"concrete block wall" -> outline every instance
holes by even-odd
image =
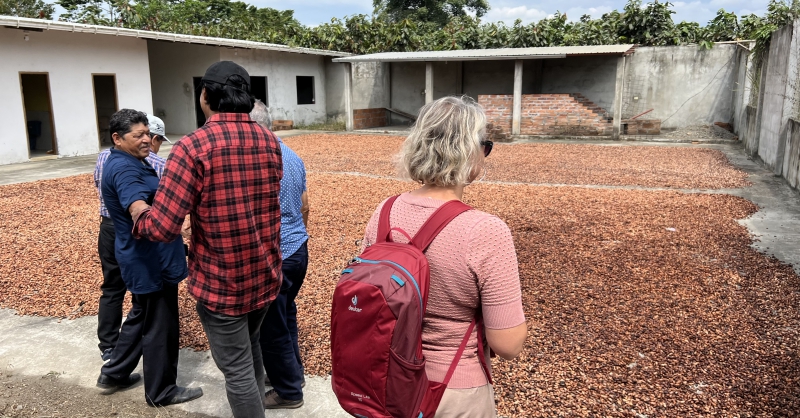
[[[366,129],[387,126],[387,117],[385,108],[373,108],[369,109],[354,109],[353,112],[354,129]]]
[[[784,157],[783,170],[783,175],[791,187],[797,188],[800,183],[800,121],[789,119],[788,126],[788,131],[786,137],[786,152]]]
[[[520,130],[520,135],[565,136],[600,136],[611,135],[612,129],[612,124],[607,115],[606,111],[579,94],[540,94],[522,95]],[[478,101],[485,109],[488,121],[499,134],[510,134],[512,121],[513,101],[513,95],[478,95]]]
[[[747,105],[744,111],[743,123],[739,128],[738,134],[745,147],[746,152],[750,155],[755,155],[757,154],[759,142],[758,141],[758,108]]]
[[[622,119],[629,118],[650,109],[649,118],[661,120],[663,130],[672,130],[693,125],[708,125],[718,122],[732,123],[735,110],[734,102],[738,87],[736,83],[739,72],[738,50],[742,47],[732,44],[716,44],[710,49],[701,49],[694,45],[675,46],[637,47],[635,53],[626,58],[624,90],[622,96]]]
[[[777,176],[782,176],[792,188],[800,188],[800,18],[772,33],[769,53],[764,56],[759,77],[759,91],[757,103],[743,106],[741,122],[735,126],[748,154],[758,159]],[[743,72],[740,72],[738,83],[744,84]]]
[[[762,86],[764,94],[759,106],[763,108],[759,136],[758,154],[766,165],[771,169],[775,170],[776,174],[780,174],[780,165],[783,159],[782,144],[782,132],[790,116],[785,107],[785,100],[788,83],[788,76],[790,69],[791,48],[793,35],[793,28],[791,24],[773,33],[770,46],[768,63],[762,71],[766,72],[766,83]]]

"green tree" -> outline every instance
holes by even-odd
[[[621,20],[621,14],[617,11],[613,11],[605,14],[600,19],[593,19],[588,15],[582,16],[579,21],[569,25],[568,30],[564,37],[564,45],[601,45],[616,44],[620,42],[618,33]]]
[[[674,12],[671,8],[672,4],[668,2],[661,3],[657,0],[642,7],[640,0],[630,0],[625,6],[619,33],[621,42],[650,46],[659,45],[674,45],[679,43],[679,39],[675,31],[675,26],[671,16]]]
[[[470,12],[480,19],[489,9],[488,0],[373,0],[373,4],[378,14],[387,16],[392,21],[396,22],[408,19],[434,23],[440,28],[448,24],[452,18],[467,16]]]
[[[109,26],[125,26],[125,22],[131,19],[133,9],[127,0],[59,0],[55,1],[67,11],[60,16],[60,20],[81,23]]]
[[[720,9],[717,13],[716,17],[709,22],[705,29],[704,38],[709,41],[714,42],[732,41],[738,39],[739,29],[739,24],[738,19],[735,13],[727,12],[723,9]]]
[[[0,0],[0,15],[15,16],[28,18],[51,19],[55,9],[53,5],[47,3],[42,0]]]

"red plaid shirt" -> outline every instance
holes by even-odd
[[[143,213],[134,227],[134,236],[167,243],[178,237],[186,214],[191,214],[192,228],[188,286],[189,292],[210,310],[221,314],[237,316],[262,308],[275,299],[281,285],[280,221],[279,189],[283,173],[281,152],[278,140],[272,133],[251,120],[247,114],[221,113],[210,117],[204,126],[175,143],[167,160],[164,174],[150,210]]]

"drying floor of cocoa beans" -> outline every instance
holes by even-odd
[[[523,143],[519,144],[496,144],[487,163],[487,181],[545,184],[599,185],[608,186],[637,186],[661,188],[710,189],[732,188],[747,186],[746,174],[732,167],[721,152],[709,149],[697,148],[582,144]],[[376,136],[366,142],[363,135],[309,135],[300,137],[287,138],[284,142],[295,150],[304,160],[308,170],[322,172],[354,172],[379,176],[395,176],[397,172],[394,158],[404,138],[393,136]]]
[[[577,144],[498,144],[489,159],[493,167],[485,180],[499,183],[474,184],[466,188],[465,202],[502,218],[513,232],[518,257],[529,336],[518,360],[493,360],[497,404],[501,416],[525,417],[796,416],[800,410],[800,334],[800,279],[791,268],[750,248],[752,236],[736,221],[754,214],[758,207],[745,199],[723,194],[691,194],[673,190],[609,189],[533,185],[520,183],[604,185],[715,189],[747,186],[746,174],[732,167],[720,151],[698,148],[608,146]],[[96,195],[90,174],[0,187],[0,307],[15,309],[20,314],[70,318],[96,314],[102,278],[96,248],[98,225]],[[285,140],[306,161],[311,208],[308,276],[297,300],[302,354],[307,374],[324,375],[330,373],[329,320],[330,299],[341,269],[358,251],[357,243],[374,208],[385,197],[415,188],[414,184],[393,179],[393,157],[402,139],[387,136],[309,135]],[[181,345],[206,350],[207,342],[197,319],[192,298],[181,289]]]

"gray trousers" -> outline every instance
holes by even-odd
[[[265,390],[265,373],[259,341],[260,328],[267,311],[267,307],[238,316],[231,316],[212,312],[198,302],[196,308],[209,342],[213,359],[225,378],[227,398],[235,418],[261,418],[266,416],[263,401]]]

